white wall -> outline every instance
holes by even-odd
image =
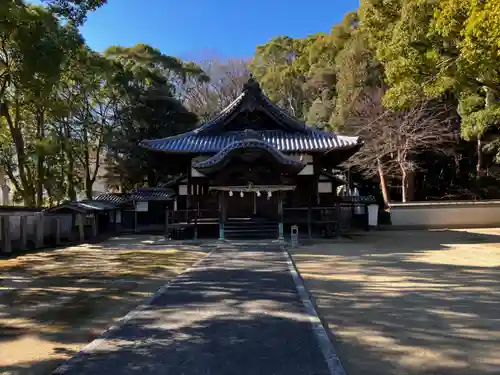
[[[445,201],[443,202],[427,202],[399,203],[390,205],[391,219],[393,227],[412,228],[468,228],[491,227],[500,227],[500,201],[474,201],[452,202]]]

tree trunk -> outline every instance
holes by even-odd
[[[92,193],[93,186],[93,182],[89,175],[87,175],[85,183],[85,187],[86,195],[87,199],[92,199],[93,197],[93,191]]]
[[[379,177],[380,185],[381,190],[384,202],[384,206],[385,208],[389,207],[390,200],[385,173],[383,170],[382,165],[380,159],[377,159],[377,168]]]
[[[477,154],[476,174],[476,178],[480,178],[484,175],[483,164],[483,158],[482,141],[481,137],[478,137],[477,140],[477,150],[476,148]]]
[[[0,204],[6,206],[4,205],[9,205],[9,188],[7,184],[6,175],[5,171],[1,166],[0,168],[0,193],[2,197]]]
[[[85,182],[85,190],[87,199],[92,199],[92,190],[95,179],[92,178],[91,165],[88,137],[84,135],[84,160]]]
[[[415,190],[415,172],[411,170],[408,170],[404,168],[401,168],[402,172],[402,201],[405,202],[409,202],[413,200],[414,200]]]
[[[44,168],[44,163],[45,159],[44,150],[39,150],[37,157],[37,170],[36,193],[36,203],[38,207],[43,207],[43,193],[45,173]],[[39,108],[36,115],[37,121],[37,137],[40,142],[43,142],[45,135],[45,131],[44,110]]]
[[[0,110],[0,116],[5,118],[10,131],[16,154],[18,169],[18,174],[22,189],[20,192],[22,195],[25,206],[31,207],[35,207],[35,196],[33,187],[31,183],[31,180],[26,172],[26,165],[27,157],[26,155],[24,138],[20,128],[18,127],[18,123],[20,115],[19,105],[16,105],[15,110],[15,118],[13,119],[10,113],[10,109],[6,102],[2,102]]]
[[[67,160],[67,164],[66,175],[68,186],[68,198],[73,201],[77,199],[76,190],[74,166],[75,164],[74,151],[71,146],[70,129],[69,124],[65,123],[64,125],[64,134],[65,136],[63,140],[63,145]]]

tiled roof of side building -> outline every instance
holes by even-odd
[[[164,201],[173,199],[176,196],[175,191],[169,188],[138,188],[129,193],[108,193],[99,195],[96,200],[100,201],[104,201],[111,202],[117,204],[122,204],[133,201]]]
[[[167,188],[139,188],[129,194],[129,199],[135,201],[154,201],[152,200],[161,201],[172,200],[176,195],[174,190]]]

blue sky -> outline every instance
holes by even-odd
[[[274,36],[283,35],[294,37],[301,37],[321,31],[328,32],[333,24],[338,23],[345,13],[356,9],[359,5],[359,0],[255,0],[247,2],[232,0],[109,0],[107,4],[90,15],[81,31],[88,44],[94,49],[100,51],[113,44],[128,46],[138,43],[146,43],[158,48],[167,54],[184,58],[196,59],[216,56],[223,58],[252,56],[257,45],[263,44]]]

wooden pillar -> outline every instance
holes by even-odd
[[[118,210],[113,210],[112,214],[113,216],[113,232],[115,233],[119,232],[118,231],[117,214]]]
[[[77,221],[79,237],[79,242],[82,243],[85,241],[84,228],[84,215],[80,213],[78,214],[77,215]]]
[[[11,253],[12,251],[11,233],[10,228],[10,223],[9,216],[0,216],[1,222],[2,242],[3,253]]]
[[[308,210],[307,215],[308,236],[309,239],[313,238],[312,237],[312,211],[311,202],[309,202]]]
[[[44,243],[44,217],[41,213],[36,216],[36,248],[40,248],[43,247]]]
[[[138,203],[135,201],[133,202],[134,210],[134,232],[137,233],[138,231],[138,214],[136,204]]]
[[[27,250],[27,244],[28,224],[28,220],[27,222],[28,217],[23,215],[20,219],[20,232],[21,246],[21,250]]]
[[[319,177],[320,176],[319,169],[319,162],[317,157],[313,155],[313,166],[314,170],[313,175],[313,191],[312,193],[314,198],[313,203],[313,207],[315,206],[319,206],[320,204],[320,195],[318,191]]]
[[[165,210],[165,237],[167,240],[170,239],[169,232],[169,224],[170,216],[169,212],[168,203]]]
[[[310,240],[312,237],[312,231],[313,211],[313,207],[315,207],[317,186],[316,183],[316,169],[315,167],[314,174],[309,180],[310,181],[308,193],[309,197],[308,202],[308,236]]]
[[[56,239],[56,244],[58,247],[61,243],[61,221],[59,217],[56,217],[55,223],[56,225],[56,229],[55,233]]]
[[[197,240],[198,238],[198,223],[200,212],[199,202],[198,195],[196,195],[196,210],[195,214],[194,231],[194,239]]]
[[[223,191],[219,191],[219,240],[222,241],[225,239],[224,227],[225,215],[225,200],[224,193]]]
[[[278,240],[284,240],[284,223],[283,204],[283,195],[280,191],[278,194],[278,214],[279,218],[278,233]]]
[[[98,232],[97,227],[98,229],[97,222],[98,220],[97,213],[94,213],[92,216],[92,223],[91,221],[92,229],[92,239],[93,239],[97,238],[98,234]]]
[[[190,162],[187,177],[187,186],[186,205],[186,222],[188,222],[190,218],[190,214],[191,204],[192,186],[191,171],[191,164]]]
[[[340,201],[338,200],[336,200],[335,204],[336,218],[335,233],[336,237],[338,237],[340,236],[341,228],[341,224],[340,222],[342,218],[341,217],[341,212]]]

